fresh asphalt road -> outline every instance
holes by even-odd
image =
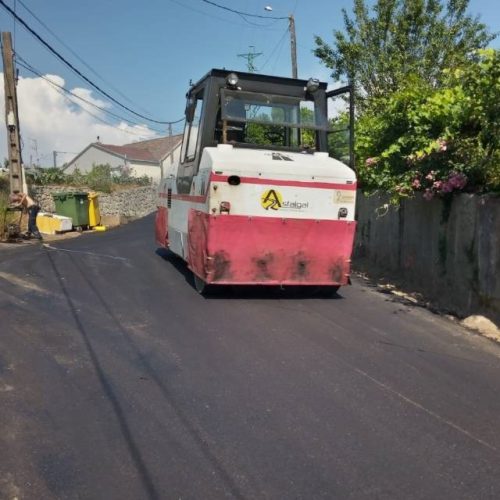
[[[500,499],[500,347],[424,310],[399,304],[358,281],[331,299],[263,289],[226,290],[208,299],[196,294],[184,264],[166,252],[157,252],[153,239],[153,219],[149,217],[113,231],[60,242],[52,248],[36,246],[0,252],[0,499],[215,499],[228,498],[283,499]]]

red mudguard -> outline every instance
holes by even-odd
[[[166,207],[158,207],[155,219],[155,236],[157,244],[164,247],[168,246],[168,215]]]
[[[207,283],[222,284],[276,284],[299,285],[345,285],[348,281],[350,270],[350,259],[353,245],[356,223],[351,221],[290,219],[223,215],[215,216],[191,209],[189,216],[189,227],[188,231],[189,251],[188,264],[192,271]]]

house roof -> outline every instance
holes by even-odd
[[[152,157],[159,161],[160,161],[179,145],[182,140],[182,135],[173,135],[154,139],[137,142],[124,145],[123,147],[149,151]]]
[[[111,145],[99,143],[91,144],[99,149],[113,153],[129,160],[134,160],[152,162],[157,162],[156,158],[152,154],[149,150],[145,149],[136,148],[131,146],[123,146]]]
[[[76,161],[82,154],[90,148],[94,147],[131,161],[140,161],[158,164],[180,144],[182,140],[182,135],[175,135],[131,143],[120,146],[119,145],[105,144],[98,142],[92,143],[88,146],[74,158],[69,162],[66,168]]]

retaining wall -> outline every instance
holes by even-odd
[[[147,187],[137,187],[111,193],[99,193],[99,204],[101,215],[107,216],[109,215],[130,218],[136,218],[144,216],[156,210],[157,190],[155,187],[145,186]],[[51,194],[64,191],[71,192],[91,191],[84,187],[71,187],[58,185],[56,186],[31,186],[30,191],[37,200],[43,211],[51,212],[55,212],[55,205]]]
[[[384,197],[376,196],[368,197],[358,194],[358,222],[354,256],[355,267],[380,273],[402,280],[406,286],[420,292],[439,306],[462,317],[479,313],[489,316],[493,321],[500,322],[500,197],[492,195],[479,195],[460,194],[448,200],[435,199],[429,202],[420,197],[404,201],[398,210],[392,208],[384,215],[385,209],[380,209],[387,201]]]

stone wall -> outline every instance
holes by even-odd
[[[488,316],[498,323],[500,319],[500,197],[492,195],[474,195],[462,194],[447,200],[436,199],[429,202],[419,198],[404,201],[398,210],[391,208],[387,211],[382,208],[388,200],[378,196],[366,197],[359,193],[358,200],[358,223],[354,257],[355,266],[367,271],[384,272],[387,277],[399,278],[406,286],[422,293],[437,305],[462,317],[471,314],[480,313]]]
[[[147,186],[127,189],[110,193],[99,193],[99,206],[101,215],[105,216],[112,215],[120,216],[128,218],[136,218],[144,216],[155,211],[156,209],[157,192],[156,187]],[[30,193],[36,198],[43,211],[51,212],[55,212],[55,205],[51,194],[64,191],[69,192],[75,192],[90,191],[89,189],[80,187],[78,188],[58,185],[56,186],[30,186]]]

